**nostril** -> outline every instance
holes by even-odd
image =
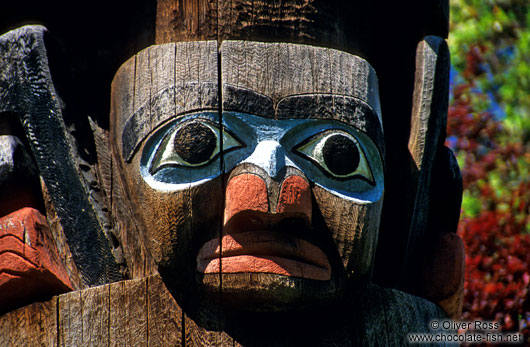
[[[231,178],[227,185],[226,192],[224,217],[225,223],[235,215],[243,211],[266,212],[268,211],[268,200],[267,189],[265,181],[256,175],[252,174],[242,174]]]
[[[293,213],[305,216],[311,222],[312,211],[311,200],[311,192],[309,184],[303,177],[294,175],[286,178],[282,183],[280,191],[277,209],[278,213]]]

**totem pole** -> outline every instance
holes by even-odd
[[[43,26],[25,26],[0,36],[0,158],[0,183],[5,189],[0,196],[0,333],[0,345],[210,345],[229,346],[404,345],[408,333],[430,332],[429,322],[434,319],[459,318],[463,286],[463,247],[455,232],[460,210],[461,179],[454,155],[444,146],[447,111],[449,59],[447,47],[448,1],[430,1],[411,4],[424,11],[425,20],[405,24],[403,44],[381,41],[393,39],[386,31],[392,28],[370,3],[346,4],[318,0],[285,2],[161,0],[156,4],[156,42],[126,58],[110,80],[110,114],[88,118],[89,128],[69,132],[62,116],[68,106],[54,86]],[[93,143],[93,160],[84,161],[79,151],[80,132]],[[403,47],[400,53],[388,47]]]

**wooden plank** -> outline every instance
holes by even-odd
[[[84,346],[103,346],[109,344],[110,311],[109,290],[109,286],[99,286],[82,291],[81,295],[82,317],[82,340]]]
[[[5,346],[28,346],[26,337],[27,325],[27,319],[26,308],[22,308],[6,314],[0,318],[0,345]]]
[[[110,320],[111,324],[109,336],[110,345],[115,346],[143,346],[147,340],[148,333],[147,316],[147,278],[137,279],[138,280],[125,281],[114,283],[109,285],[110,297]]]
[[[342,302],[303,312],[288,312],[274,317],[250,313],[240,313],[218,320],[206,310],[192,319],[186,312],[182,321],[183,311],[167,290],[160,277],[156,275],[144,279],[124,281],[61,295],[45,303],[37,303],[0,316],[0,342],[2,346],[102,346],[181,346],[218,346],[265,345],[275,346],[308,345],[401,345],[408,332],[430,332],[428,325],[432,319],[445,319],[444,312],[431,302],[393,289],[385,289],[374,285],[362,286],[347,294]],[[54,316],[59,302],[59,317]],[[185,340],[180,339],[185,329]],[[324,316],[328,318],[324,321],[320,320]],[[59,323],[58,331],[55,322]]]
[[[52,299],[43,303],[38,302],[24,308],[26,312],[27,330],[27,340],[28,346],[58,346],[57,336],[58,338],[57,329],[57,319],[56,315],[57,309],[57,298],[55,297]],[[16,343],[14,346],[18,346]]]
[[[185,334],[186,338],[185,343],[186,346],[215,346],[230,347],[234,346],[234,341],[227,333],[221,330],[221,323],[218,319],[217,313],[212,313],[207,310],[203,310],[199,319],[201,321],[200,325],[196,323],[194,319],[185,314],[184,316],[185,326]],[[215,311],[218,311],[219,307],[209,307]]]
[[[65,294],[58,297],[58,342],[60,346],[79,346],[83,345],[83,320],[80,318],[83,316],[82,309],[82,303],[81,299],[82,291],[77,291]]]
[[[183,333],[183,312],[169,292],[162,281],[159,275],[147,278],[147,295],[148,335],[147,346],[181,346]]]
[[[56,311],[57,297],[44,303],[38,302],[8,313],[0,317],[0,345],[8,347],[31,346],[57,346],[57,338]]]

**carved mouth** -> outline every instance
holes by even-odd
[[[205,274],[220,273],[267,273],[325,281],[331,279],[331,266],[325,253],[318,247],[305,240],[283,233],[261,230],[236,233],[223,236],[221,240],[217,238],[206,242],[201,248],[197,257],[197,267],[198,271]]]

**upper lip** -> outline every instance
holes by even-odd
[[[240,232],[233,234],[223,235],[221,239],[217,238],[211,240],[205,243],[201,248],[197,257],[199,264],[206,264],[213,259],[233,257],[247,255],[262,257],[279,257],[308,264],[322,268],[329,269],[330,265],[326,255],[320,248],[305,240],[291,235],[267,230]]]

